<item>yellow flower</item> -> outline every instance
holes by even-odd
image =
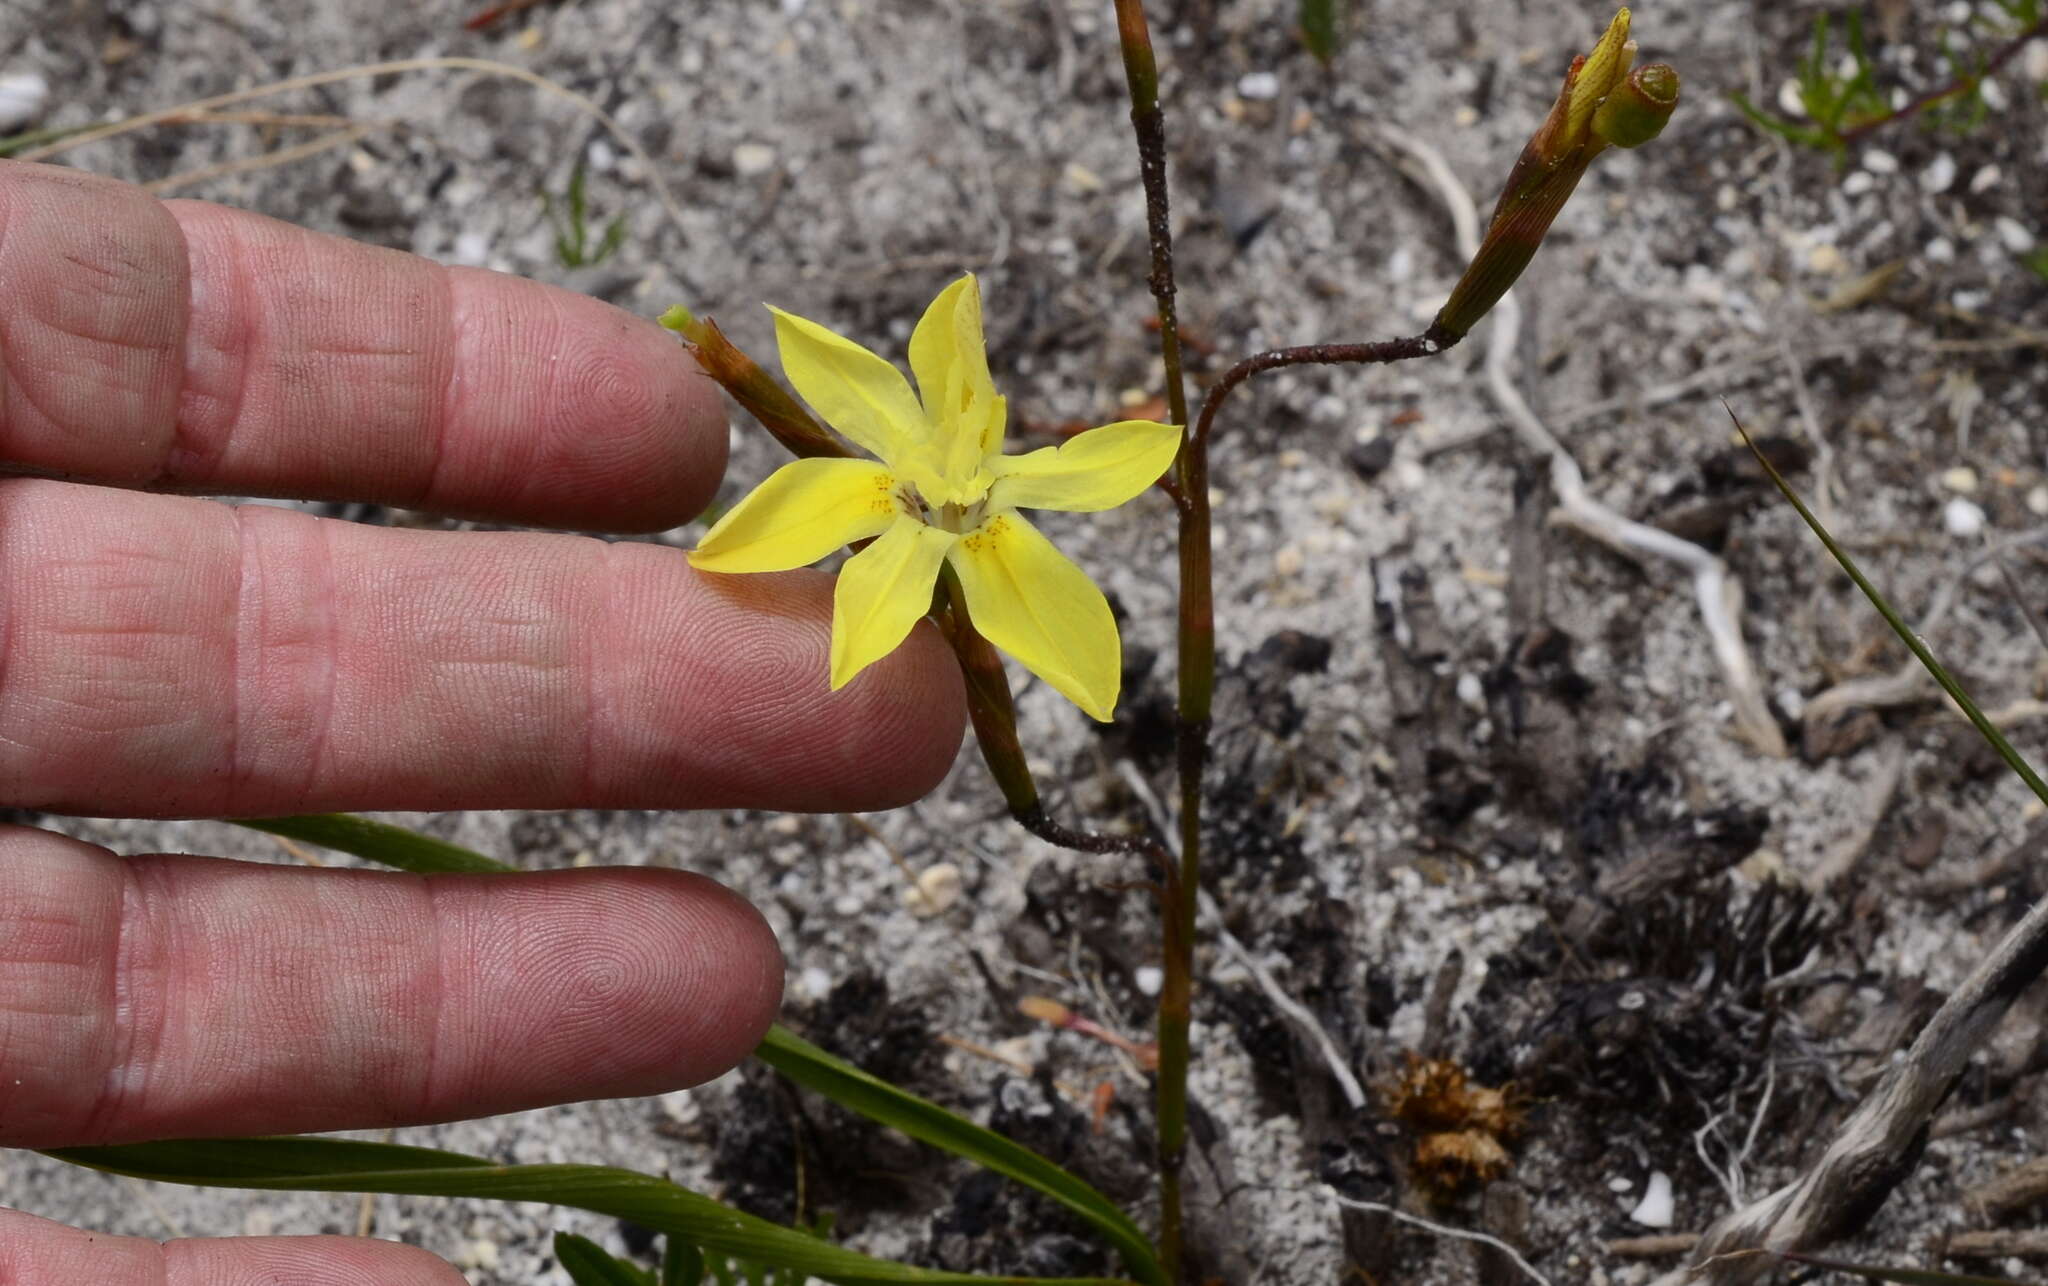
[[[1181,438],[1178,427],[1149,421],[1124,421],[1089,430],[1061,445],[1014,456],[1002,454],[1006,405],[988,376],[978,284],[970,274],[949,285],[930,305],[910,339],[909,360],[918,391],[884,359],[813,322],[773,308],[782,363],[789,382],[822,419],[878,459],[808,458],[785,464],[715,524],[689,558],[697,569],[733,573],[785,570],[815,562],[844,545],[872,538],[874,543],[847,559],[836,582],[831,649],[831,686],[835,690],[896,648],[929,609],[942,564],[953,567],[976,629],[1096,719],[1110,720],[1120,685],[1121,655],[1115,623],[1101,591],[1022,516],[1019,508],[1093,512],[1120,505],[1150,487],[1171,463]]]

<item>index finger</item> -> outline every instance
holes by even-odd
[[[357,500],[585,530],[657,530],[686,520],[708,502],[723,468],[726,438],[718,391],[659,327],[596,300],[536,283],[315,234],[268,218],[196,201],[159,202],[139,188],[54,167],[0,162],[0,451],[0,469],[167,490]]]

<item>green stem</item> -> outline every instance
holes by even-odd
[[[1187,1130],[1187,1083],[1193,978],[1193,942],[1201,857],[1201,783],[1208,750],[1209,707],[1214,681],[1214,644],[1206,459],[1188,436],[1176,466],[1180,526],[1179,701],[1177,728],[1181,824],[1181,857],[1177,871],[1167,866],[1162,889],[1163,978],[1157,1017],[1156,1123],[1161,1205],[1160,1253],[1169,1281],[1185,1280],[1185,1239],[1180,1181]],[[1148,283],[1157,307],[1168,404],[1173,424],[1190,426],[1176,313],[1163,118],[1158,101],[1158,72],[1141,0],[1114,0],[1145,198],[1151,258]]]

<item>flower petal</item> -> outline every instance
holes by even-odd
[[[839,573],[835,591],[831,653],[831,688],[837,690],[870,664],[899,647],[917,621],[929,613],[936,578],[945,555],[961,537],[904,516],[870,546],[848,560]]]
[[[794,389],[826,423],[884,462],[893,464],[930,440],[931,432],[925,414],[905,377],[886,360],[821,325],[772,307],[783,369]]]
[[[692,566],[702,570],[735,573],[785,570],[814,563],[843,545],[885,532],[900,514],[893,494],[897,481],[884,466],[872,461],[847,458],[799,458],[779,468],[714,524],[689,557]]]
[[[1004,429],[1005,402],[996,392],[988,370],[980,294],[975,276],[966,274],[944,289],[928,308],[912,334],[908,357],[927,416],[939,435],[940,467],[949,479],[962,482],[978,471],[984,458],[999,449]]]
[[[950,560],[960,580],[973,623],[981,633],[1100,722],[1111,720],[1120,687],[1121,653],[1117,629],[1107,601],[1087,575],[1021,516],[1009,511],[993,515],[953,549]]]
[[[1082,512],[1098,511],[1120,505],[1144,491],[1171,465],[1182,436],[1176,426],[1147,421],[1124,421],[1088,430],[1057,447],[1047,447],[1019,456],[1001,456],[989,462],[996,479],[990,488],[989,503],[996,508],[1032,508]]]

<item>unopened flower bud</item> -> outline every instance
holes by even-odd
[[[1590,162],[1609,145],[1634,147],[1658,135],[1678,101],[1678,76],[1669,65],[1655,64],[1631,71],[1637,46],[1629,39],[1630,11],[1620,8],[1594,49],[1573,59],[1557,99],[1511,169],[1479,249],[1434,322],[1431,332],[1455,343],[1494,306],[1524,270]]]
[[[1650,140],[1661,132],[1676,106],[1679,95],[1679,77],[1671,65],[1658,63],[1635,69],[1601,104],[1593,116],[1592,131],[1598,137],[1615,146],[1632,148]]]

